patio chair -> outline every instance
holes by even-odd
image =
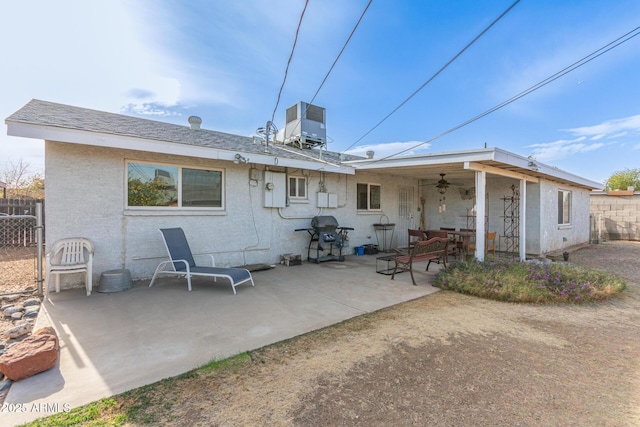
[[[425,231],[424,230],[414,229],[408,229],[408,250],[410,251],[414,244],[418,241],[423,241],[427,240],[427,235]]]
[[[445,230],[439,229],[441,230],[427,230],[426,233],[429,239],[436,237],[448,239],[452,242],[447,249],[447,254],[452,256],[457,259],[457,251],[455,239],[449,236],[449,230]]]
[[[487,253],[492,252],[494,256],[496,252],[496,238],[497,232],[489,232],[486,234],[485,245],[485,252]]]
[[[66,238],[57,241],[53,244],[51,249],[46,256],[46,276],[45,280],[48,288],[50,281],[51,275],[55,275],[55,286],[56,292],[60,292],[60,274],[85,273],[85,283],[87,296],[91,296],[92,286],[92,267],[94,247],[91,241],[85,238]]]
[[[462,239],[458,239],[455,234],[451,233],[456,231],[455,227],[440,227],[441,232],[442,231],[447,231],[452,242],[451,246],[455,252],[454,251],[454,256],[457,260],[458,254],[463,254],[463,243]]]
[[[464,242],[463,240],[463,252],[467,255],[474,252],[476,248],[476,240],[475,235],[473,235],[468,237]],[[476,229],[465,229],[461,228],[460,231],[463,232],[468,232],[475,233]]]
[[[230,282],[234,295],[236,294],[236,286],[249,281],[253,287],[255,285],[251,274],[248,270],[240,268],[231,268],[215,267],[215,260],[212,254],[207,254],[211,260],[211,266],[197,266],[182,228],[169,228],[167,229],[160,229],[161,234],[170,259],[159,264],[155,271],[149,286],[150,288],[159,274],[164,274],[186,276],[188,285],[188,290],[192,291],[191,276],[200,276],[213,277],[215,282],[217,278],[224,278]]]

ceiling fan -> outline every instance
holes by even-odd
[[[450,185],[450,183],[444,179],[445,173],[440,173],[441,179],[437,182],[436,187],[438,190],[439,194],[444,194],[447,190]]]
[[[451,181],[445,179],[446,173],[440,173],[440,180],[428,179],[421,180],[420,187],[428,187],[435,186],[439,193],[443,189],[447,189],[450,187],[455,187],[464,186],[469,185],[463,182]]]
[[[463,186],[468,184],[464,182],[456,179],[450,180],[446,179],[445,177],[446,173],[440,173],[440,178],[439,180],[426,178],[421,180],[421,186],[427,186],[438,185],[439,182],[443,180],[447,182],[450,186]]]

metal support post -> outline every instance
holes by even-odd
[[[43,233],[43,207],[41,202],[36,203],[36,228],[37,250],[37,261],[36,259],[37,276],[36,283],[37,281],[38,294],[41,298],[43,295],[43,248],[44,244]]]

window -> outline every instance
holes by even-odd
[[[292,199],[307,199],[306,184],[306,177],[300,177],[290,176],[289,179],[289,197]]]
[[[221,190],[222,172],[213,170],[182,168],[182,207],[190,206],[199,207],[213,207],[218,208],[222,207],[222,192]]]
[[[558,225],[567,225],[571,223],[571,192],[564,190],[558,190]]]
[[[377,184],[357,183],[357,210],[381,210],[381,186]]]
[[[223,174],[221,170],[196,169],[169,165],[127,162],[127,207],[166,208],[196,207],[207,208],[223,208]]]

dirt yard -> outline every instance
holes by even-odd
[[[0,307],[11,305],[21,305],[26,300],[37,296],[37,288],[35,284],[35,263],[36,247],[0,247]],[[34,319],[24,320],[13,320],[9,317],[4,316],[3,312],[0,312],[0,351],[4,351],[11,344],[23,338],[9,339],[5,333],[19,323],[27,322],[33,325]],[[0,384],[0,403],[3,402],[9,389]],[[0,381],[4,380],[4,375],[0,374]]]
[[[640,243],[616,242],[590,246],[571,254],[571,262],[620,274],[628,280],[628,289],[621,297],[604,303],[575,306],[552,305],[536,306],[494,302],[443,291],[250,353],[251,361],[222,375],[213,377],[201,375],[181,380],[155,396],[161,403],[150,406],[153,425],[227,426],[235,425],[306,426],[613,426],[640,426],[640,250]]]
[[[156,415],[153,425],[382,426],[550,426],[640,426],[640,243],[617,242],[590,246],[571,254],[571,262],[618,273],[627,278],[629,287],[621,298],[595,305],[569,306],[552,305],[536,306],[493,302],[444,291],[253,352],[249,364],[214,378],[201,376],[180,381],[163,397],[167,411]]]

